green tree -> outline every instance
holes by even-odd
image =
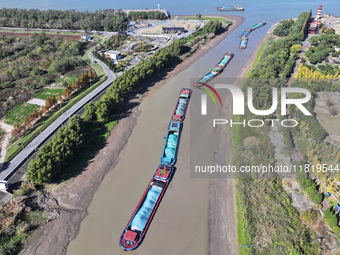
[[[80,148],[80,147],[83,142],[84,126],[82,121],[79,116],[73,116],[69,121],[68,125],[63,127],[59,129],[58,133],[54,136],[50,142],[40,148],[39,152],[35,159],[30,161],[27,170],[27,179],[32,182],[38,184],[50,183],[51,182],[64,171],[65,167],[71,162],[75,154]]]
[[[85,109],[83,116],[82,116],[85,121],[91,121],[96,120],[97,115],[96,114],[97,108],[95,103],[92,102],[90,103],[86,105],[85,105],[84,109]]]
[[[96,109],[96,113],[98,121],[103,122],[104,122],[108,120],[109,112],[110,107],[109,109],[107,102],[103,101],[97,101],[95,105]]]

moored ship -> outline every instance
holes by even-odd
[[[218,7],[216,8],[220,11],[244,11],[245,9],[244,7],[240,6],[230,6],[226,7]]]

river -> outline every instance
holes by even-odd
[[[118,243],[121,234],[159,162],[168,124],[179,92],[181,87],[192,87],[192,81],[208,72],[217,62],[225,52],[231,52],[236,55],[225,72],[220,75],[221,78],[235,78],[271,25],[281,19],[295,17],[300,13],[312,9],[315,15],[319,4],[323,4],[325,12],[340,15],[340,0],[324,1],[303,0],[271,1],[267,0],[259,1],[241,0],[236,3],[243,6],[247,11],[229,14],[246,16],[245,22],[229,36],[207,54],[202,57],[183,72],[167,80],[165,84],[148,95],[139,107],[140,113],[136,126],[126,146],[120,156],[119,163],[105,176],[88,209],[88,215],[82,223],[77,238],[69,244],[67,255],[103,254],[124,254]],[[137,254],[207,254],[209,250],[209,190],[210,180],[206,178],[191,178],[189,170],[190,166],[189,157],[190,145],[193,141],[190,132],[192,123],[189,116],[192,109],[188,109],[188,117],[185,121],[180,147],[176,173],[152,222],[142,245],[136,250]],[[131,1],[79,0],[75,1],[63,0],[56,1],[48,0],[33,0],[29,1],[19,0],[5,1],[1,0],[0,7],[13,8],[67,9],[86,10],[130,8],[156,8],[158,3],[172,14],[221,14],[215,7],[226,5],[226,1],[215,1],[197,0],[183,1],[175,0],[170,2],[165,0]],[[248,48],[244,51],[238,48],[239,36],[246,28],[262,20],[266,21],[267,25],[252,33],[249,38]],[[198,144],[205,144],[212,146],[208,138],[214,135],[210,131],[204,137],[200,137]],[[199,93],[195,89],[190,107],[198,107]],[[206,159],[214,160],[213,149]]]

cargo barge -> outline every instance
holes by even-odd
[[[172,175],[174,171],[174,167],[170,166],[159,165],[157,169],[145,191],[141,199],[128,223],[121,236],[120,241],[120,246],[125,250],[132,250],[138,247],[142,240],[149,226],[156,211],[170,181]]]
[[[230,53],[226,53],[224,56],[219,62],[216,66],[217,67],[222,69],[221,73],[222,72],[224,68],[228,65],[232,58],[233,58],[234,54]]]
[[[182,122],[184,120],[188,106],[192,90],[191,92],[191,90],[187,88],[183,88],[182,90],[181,88],[180,94],[177,101],[175,109],[173,113],[172,120],[174,121],[178,121]]]
[[[249,28],[252,30],[252,31],[257,29],[267,24],[265,23],[267,22],[261,21],[263,22],[260,22],[257,24]]]
[[[201,86],[205,84],[220,74],[229,63],[233,57],[235,55],[231,53],[226,53],[223,57],[215,67],[214,69],[213,69],[207,74],[203,77],[197,81],[194,82],[194,85],[197,86]]]
[[[247,48],[248,38],[246,37],[245,37],[241,38],[241,40],[239,46],[240,49],[246,49]]]
[[[177,155],[179,146],[180,137],[182,129],[182,123],[180,122],[171,121],[169,125],[168,130],[163,149],[161,160],[161,164],[165,165],[172,166],[174,165],[177,159]]]
[[[249,36],[251,32],[267,24],[263,20],[255,25],[246,29],[240,36],[240,41],[239,48],[242,49],[246,49],[247,47],[248,40],[248,36]]]
[[[251,28],[247,28],[240,36],[241,39],[245,37],[248,37],[249,35],[252,31],[252,29]]]
[[[226,7],[218,7],[216,8],[220,11],[244,11],[245,9],[244,7],[240,6],[230,6]]]

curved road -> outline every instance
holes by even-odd
[[[114,73],[102,62],[96,58],[97,63],[103,68],[108,78],[104,83],[99,86],[83,98],[68,110],[65,112],[41,133],[32,141],[19,153],[10,161],[7,167],[0,172],[0,180],[8,180],[20,167],[47,139],[51,137],[56,130],[71,117],[77,112],[85,105],[89,102],[108,87],[113,81],[115,77]],[[89,56],[91,59],[95,59],[90,51]]]

